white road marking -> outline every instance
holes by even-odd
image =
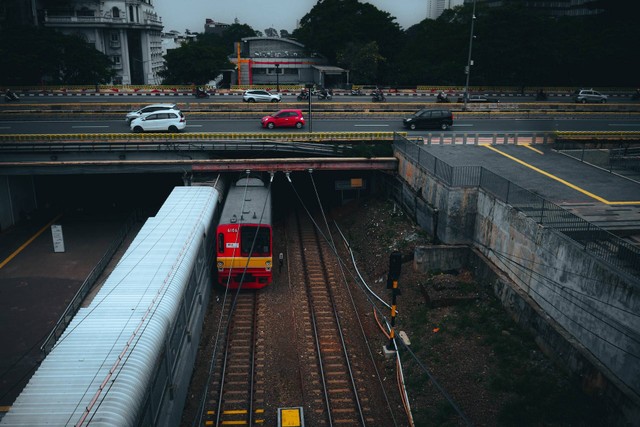
[[[618,124],[616,123],[612,123],[608,125],[611,126],[623,126],[621,127],[630,126],[637,126],[640,124],[636,123],[622,123]]]
[[[72,126],[72,128],[109,128],[109,126],[95,125],[97,126],[86,125],[82,125],[84,126]]]
[[[389,125],[387,124],[355,124],[354,127],[389,127]]]

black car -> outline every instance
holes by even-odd
[[[403,119],[403,126],[412,130],[419,128],[438,128],[444,130],[449,129],[453,124],[453,115],[451,111],[447,110],[426,109],[422,109],[410,117]]]

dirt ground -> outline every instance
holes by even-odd
[[[516,325],[503,310],[489,287],[477,282],[468,271],[439,272],[431,275],[413,272],[411,261],[403,263],[399,286],[402,294],[397,297],[396,331],[406,332],[411,346],[400,349],[404,379],[408,393],[412,424],[399,403],[399,392],[395,382],[396,365],[392,359],[384,359],[381,351],[385,338],[377,327],[368,327],[379,361],[396,414],[396,426],[454,426],[463,425],[496,426],[598,426],[615,424],[611,412],[599,398],[582,392],[576,379],[570,377],[540,352],[531,336]],[[430,245],[430,238],[392,203],[386,200],[372,198],[358,200],[333,211],[332,216],[349,242],[361,274],[373,291],[389,303],[391,299],[386,283],[390,254],[397,249],[408,261],[417,245]],[[268,316],[280,327],[264,336],[267,346],[267,373],[262,380],[274,386],[266,395],[273,394],[277,386],[277,404],[299,401],[305,393],[291,384],[304,382],[299,368],[291,368],[297,362],[277,349],[287,347],[287,328],[292,328],[299,310],[292,308],[288,287],[277,274],[274,283],[261,297],[269,300]],[[196,367],[182,425],[193,425],[208,365]],[[206,350],[215,334],[214,323],[205,319],[202,348]],[[363,297],[357,299],[361,312],[372,321],[370,302]],[[216,319],[220,305],[215,296],[207,319]],[[345,264],[352,265],[345,249],[341,249]],[[285,249],[276,242],[274,254]],[[269,416],[263,425],[275,425]],[[268,357],[271,351],[281,357]],[[267,406],[275,404],[270,397]],[[371,405],[387,405],[381,401]],[[275,406],[265,408],[271,413]]]
[[[516,426],[599,426],[615,424],[613,412],[596,396],[589,396],[582,392],[577,380],[570,377],[540,352],[532,336],[519,328],[503,309],[489,287],[477,282],[469,271],[440,272],[430,275],[414,272],[411,262],[404,262],[399,284],[402,294],[397,297],[397,331],[406,331],[411,343],[410,350],[400,349],[414,426],[466,425],[491,426],[497,425]],[[350,242],[361,273],[378,294],[390,300],[386,282],[390,253],[396,249],[409,259],[415,246],[431,244],[429,237],[389,201],[369,198],[335,212],[336,219]]]

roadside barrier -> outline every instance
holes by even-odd
[[[259,133],[114,133],[92,134],[0,134],[0,142],[38,142],[42,141],[61,142],[66,142],[70,141],[84,143],[91,143],[103,141],[121,141],[125,142],[132,141],[144,141],[152,143],[181,140],[189,141],[198,140],[202,141],[211,140],[265,140],[288,141],[315,142],[346,141],[393,141],[395,132],[330,132],[308,133],[281,133],[261,132]],[[400,132],[399,135],[407,136],[407,132]]]

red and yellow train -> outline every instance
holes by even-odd
[[[218,283],[228,288],[257,289],[264,287],[270,284],[272,280],[272,212],[270,190],[261,179],[254,177],[244,177],[231,184],[225,202],[217,229],[216,244]]]

